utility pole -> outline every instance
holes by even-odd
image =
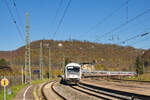
[[[144,59],[142,59],[142,67],[143,75],[145,72],[145,68]]]
[[[43,41],[41,41],[40,44],[40,78],[42,81],[43,77]]]
[[[21,68],[21,72],[22,80],[22,84],[24,84],[24,74],[23,69],[24,69],[22,65]]]
[[[51,64],[52,66],[51,61],[51,49],[49,44],[49,79],[52,78],[52,71]]]
[[[63,62],[62,66],[63,74],[64,74],[65,62],[65,56],[63,54]]]
[[[144,75],[145,72],[145,68],[144,57],[142,60],[142,69]],[[145,52],[143,50],[143,56]]]
[[[26,16],[26,41],[25,54],[25,84],[29,81],[31,84],[31,64],[30,51],[30,39],[29,35],[30,37],[29,32],[29,15],[27,11]]]

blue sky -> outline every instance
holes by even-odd
[[[23,41],[19,35],[15,25],[6,6],[5,1],[7,1],[9,6],[18,25],[21,30],[25,31],[25,13],[29,11],[30,34],[30,40],[33,41],[43,39],[66,40],[70,37],[73,39],[82,40],[87,40],[93,42],[98,38],[100,41],[95,42],[102,43],[113,43],[125,46],[130,45],[136,48],[141,48],[148,49],[150,46],[149,41],[150,43],[150,35],[143,37],[138,38],[128,41],[124,44],[120,43],[120,42],[129,38],[145,32],[150,32],[150,11],[141,16],[133,21],[113,32],[110,32],[109,35],[103,35],[106,33],[126,22],[126,21],[131,19],[150,8],[150,0],[129,0],[128,5],[123,4],[128,0],[72,0],[67,12],[61,25],[55,37],[52,37],[60,20],[63,14],[65,8],[69,0],[64,0],[59,10],[56,18],[54,18],[56,14],[59,4],[61,0],[14,0],[20,16],[21,21],[21,25],[14,6],[12,0],[0,0],[0,50],[13,50],[18,48],[21,46],[25,45],[25,41]],[[106,20],[102,20],[107,16],[110,15],[114,10],[121,6],[123,5],[120,10],[117,11],[111,16]],[[98,21],[102,23],[96,27],[92,31],[86,32],[92,27],[98,23]],[[25,32],[22,33],[25,40]],[[111,40],[113,36],[114,40]],[[119,37],[119,40],[116,38]],[[128,8],[128,13],[127,11]]]

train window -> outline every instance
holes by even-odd
[[[73,67],[71,66],[69,66],[68,69],[73,69]]]
[[[81,70],[79,69],[81,68],[77,67],[69,66],[71,67],[67,67],[68,72],[79,72]]]

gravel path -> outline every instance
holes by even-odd
[[[16,96],[13,100],[34,100],[34,98],[32,93],[33,89],[33,86],[28,86],[20,90]]]

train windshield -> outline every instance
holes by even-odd
[[[70,67],[67,67],[68,72],[79,72],[80,71],[80,67],[72,66],[68,66]]]

